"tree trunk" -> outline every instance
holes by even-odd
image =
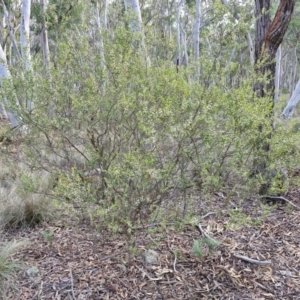
[[[292,96],[289,101],[288,103],[284,109],[281,115],[282,118],[290,118],[292,115],[300,99],[300,79],[299,79],[295,89],[293,92]]]
[[[267,75],[267,84],[261,83],[256,84],[255,89],[258,97],[271,96],[274,100],[275,84],[275,80],[274,82],[276,67],[276,53],[288,28],[294,8],[295,0],[281,0],[274,18],[272,22],[271,21],[269,12],[270,10],[270,0],[255,0],[255,9],[257,21],[256,22],[255,54],[255,62],[257,66],[257,73],[261,75]]]
[[[269,97],[270,101],[270,110],[266,117],[270,119],[270,126],[272,131],[273,123],[273,114],[275,90],[276,57],[276,53],[288,28],[295,4],[295,0],[281,0],[274,18],[272,22],[270,18],[270,0],[255,0],[256,25],[255,48],[255,57],[256,71],[259,78],[263,76],[266,78],[266,82],[258,80],[254,87],[257,97]],[[267,170],[268,164],[268,154],[270,147],[271,132],[267,138],[258,145],[259,156],[254,163],[255,173],[257,174],[261,174],[265,177],[266,183],[262,184],[259,193],[262,194],[267,194],[271,183],[272,177],[270,177]],[[261,124],[258,130],[262,131],[263,129]]]
[[[280,45],[277,51],[276,56],[276,66],[275,83],[275,87],[274,104],[275,104],[278,102],[280,93],[280,88],[281,80],[280,82],[281,76],[282,67],[281,64],[282,52],[281,45]]]
[[[22,7],[21,18],[20,33],[21,51],[25,66],[26,71],[27,70],[31,70],[30,51],[30,45],[29,41],[30,31],[29,25],[30,21],[31,3],[31,0],[22,0]]]
[[[198,62],[200,54],[200,34],[201,16],[201,0],[196,0],[196,15],[194,27],[194,59],[196,63]],[[200,73],[200,69],[198,66],[197,70],[197,74],[199,77]]]
[[[181,21],[180,15],[181,9],[181,0],[178,0],[176,15],[176,19],[177,35],[177,50],[176,48],[177,56],[177,73],[179,69],[179,68],[181,64],[180,55],[181,57],[181,27],[180,29]]]
[[[29,38],[30,34],[30,22],[31,4],[31,0],[22,0],[21,18],[20,31],[20,40],[22,57],[24,62],[25,70],[28,71],[32,70],[31,63],[30,46],[30,42]],[[32,111],[32,101],[27,99],[26,105],[28,113]]]
[[[141,13],[140,9],[139,0],[124,0],[125,6],[127,10],[128,8],[133,12],[135,13],[136,20],[134,20],[130,23],[130,27],[132,31],[141,31],[142,27],[142,20]]]
[[[48,68],[49,66],[50,59],[48,37],[48,31],[46,25],[45,14],[47,7],[47,1],[49,0],[40,0],[40,4],[43,12],[42,23],[41,41],[41,45],[43,56],[44,65]]]
[[[297,44],[294,48],[293,46],[292,54],[293,58],[292,56],[291,62],[292,64],[291,69],[290,86],[290,93],[289,97],[291,98],[293,94],[295,88],[295,84],[297,71],[298,58],[297,57]]]
[[[6,56],[0,43],[0,83],[2,83],[3,79],[10,79],[11,77],[11,75],[8,69],[6,61]],[[10,122],[11,127],[13,128],[19,125],[19,123],[14,113],[7,111],[6,112],[5,105],[7,100],[5,99],[4,98],[4,103],[1,103],[0,112],[1,110],[1,116],[4,118],[8,118]]]

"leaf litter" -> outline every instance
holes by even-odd
[[[6,294],[7,299],[37,299],[70,299],[74,300],[87,299],[169,299],[299,299],[300,289],[300,212],[296,210],[285,212],[286,204],[279,205],[258,225],[246,225],[235,227],[227,226],[231,220],[225,206],[222,214],[212,214],[202,219],[209,207],[199,207],[199,219],[203,233],[221,243],[212,253],[206,250],[201,258],[192,253],[193,242],[204,237],[196,226],[187,225],[178,232],[171,225],[164,230],[148,233],[145,237],[145,232],[141,229],[137,234],[139,241],[136,251],[128,262],[128,253],[125,247],[126,239],[121,235],[111,236],[110,232],[98,232],[87,223],[75,224],[57,221],[51,224],[44,223],[34,228],[25,228],[15,232],[6,232],[4,237],[8,240],[26,237],[33,245],[13,257],[25,263],[25,269],[15,278],[14,289],[8,290]],[[151,249],[159,255],[158,264],[145,264],[142,254]],[[260,203],[252,200],[243,209],[248,216]],[[300,190],[295,190],[288,195],[294,202],[300,204]],[[53,239],[50,244],[43,236],[43,232],[53,232]],[[39,271],[35,276],[28,276],[25,271],[34,267]],[[218,207],[222,206],[222,199],[217,197],[213,200],[218,202]],[[211,208],[217,206],[212,200]],[[256,262],[270,262],[260,264]]]

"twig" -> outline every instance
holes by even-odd
[[[200,218],[202,218],[203,219],[211,215],[216,214],[215,212],[208,212],[207,214]]]
[[[254,283],[261,288],[269,292],[272,292],[270,289],[261,284],[254,280],[253,281]]]
[[[174,260],[173,265],[173,269],[175,273],[177,272],[176,268],[177,256],[175,251],[173,251],[174,257],[175,257]]]
[[[153,278],[148,275],[147,272],[146,272],[137,266],[136,267],[139,271],[143,273],[143,275],[145,275],[149,280],[154,281],[158,281],[163,279],[163,277]]]
[[[294,204],[289,200],[281,196],[264,196],[263,198],[271,200],[280,200],[284,201],[288,203],[294,207],[300,210],[300,207]]]
[[[119,252],[118,252],[111,255],[105,256],[99,259],[101,261],[103,261],[113,257],[117,256],[121,254],[127,253],[128,251],[129,250],[124,250]]]
[[[72,269],[70,269],[71,284],[71,288],[73,300],[77,300],[76,299],[74,291],[74,284],[73,280]]]
[[[262,266],[264,266],[272,264],[272,262],[270,261],[261,261],[249,258],[245,256],[239,255],[234,255],[234,257],[238,258],[250,263],[256,264]]]
[[[205,232],[201,226],[200,222],[197,226],[197,227],[202,234],[207,238],[213,241],[214,243],[219,244],[219,242],[218,242],[212,238]]]

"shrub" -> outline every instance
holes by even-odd
[[[242,80],[238,86],[227,87],[223,65],[204,58],[201,64],[201,82],[194,80],[194,67],[187,68],[178,74],[174,71],[174,66],[168,62],[156,61],[151,67],[143,50],[136,46],[129,31],[123,28],[117,28],[113,36],[104,36],[104,55],[99,55],[85,35],[67,35],[59,42],[55,68],[51,67],[47,74],[36,64],[36,73],[41,76],[19,76],[15,72],[13,84],[6,84],[3,89],[13,110],[21,116],[28,132],[22,135],[22,157],[35,173],[45,169],[57,179],[52,194],[60,201],[71,201],[99,219],[101,226],[126,233],[130,239],[134,230],[151,218],[158,208],[165,207],[166,215],[172,203],[166,201],[170,192],[175,189],[183,192],[193,187],[207,195],[221,189],[229,193],[242,192],[256,193],[259,189],[260,178],[250,178],[254,165],[261,161],[267,161],[270,166],[283,163],[288,154],[275,145],[282,139],[283,129],[278,129],[269,141],[270,134],[273,130],[269,116],[270,112],[269,99],[257,99],[253,92],[253,84],[257,79]],[[25,114],[21,107],[15,106],[14,94],[19,98],[35,101],[34,114]],[[261,146],[267,139],[272,145],[270,153],[264,153]]]

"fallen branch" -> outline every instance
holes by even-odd
[[[200,222],[197,226],[198,230],[199,228],[200,233],[201,233],[207,238],[213,241],[214,243],[219,244],[219,242],[218,242],[212,238],[205,232],[201,226]]]
[[[296,205],[289,200],[281,196],[265,196],[262,198],[269,200],[267,199],[272,200],[280,200],[284,201],[288,203],[292,206],[300,210],[300,207]]]
[[[271,290],[263,285],[254,280],[253,281],[254,283],[261,288],[267,291],[272,293],[273,294]]]
[[[202,217],[201,218],[203,219],[211,215],[216,214],[215,212],[210,212],[208,213]]]
[[[272,262],[270,261],[261,261],[249,258],[245,256],[239,255],[234,255],[234,257],[238,258],[247,262],[255,264],[262,266],[264,266],[272,264]]]
[[[177,256],[175,251],[173,251],[174,256],[173,269],[175,273],[177,272],[176,268]]]
[[[119,252],[118,252],[111,255],[105,256],[99,259],[101,261],[103,261],[114,257],[125,253],[129,252],[129,250],[124,250]]]
[[[73,300],[77,300],[76,299],[74,291],[74,284],[73,280],[72,269],[70,269],[71,284],[71,288]]]

